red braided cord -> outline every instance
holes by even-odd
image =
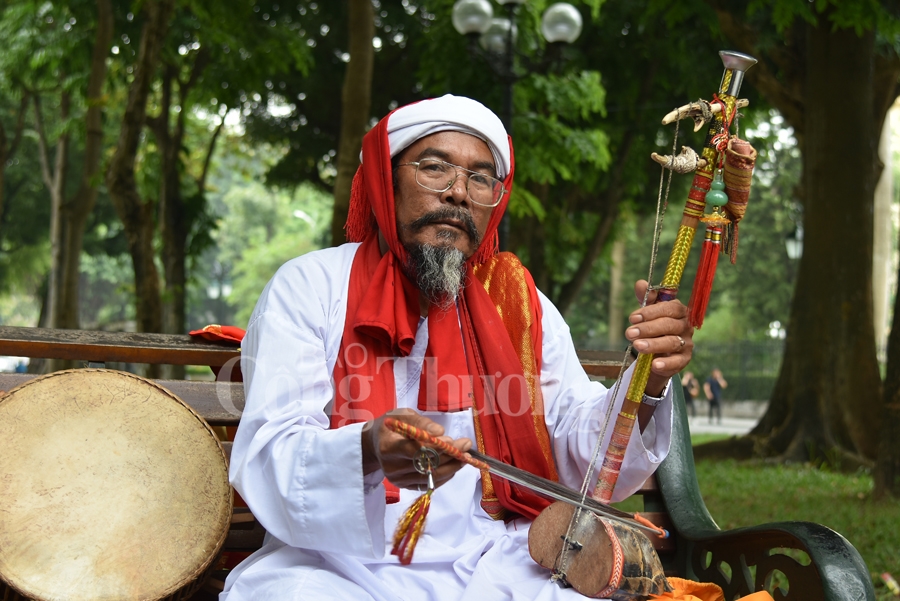
[[[385,418],[384,425],[392,431],[403,436],[434,448],[442,453],[451,457],[459,461],[473,466],[480,470],[489,470],[489,466],[485,463],[470,456],[460,451],[451,445],[434,437],[421,429],[404,422],[391,418]]]

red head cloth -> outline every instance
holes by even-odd
[[[511,141],[497,116],[474,99],[446,96],[405,106],[389,114],[363,138],[361,165],[353,181],[346,232],[350,242],[363,242],[353,261],[349,285],[347,314],[339,358],[334,371],[335,403],[331,420],[332,428],[377,417],[396,407],[392,358],[410,354],[420,320],[419,291],[401,271],[408,254],[398,238],[391,158],[421,138],[441,131],[458,131],[484,140],[493,154],[496,170],[507,190],[511,190],[514,165]],[[478,414],[479,444],[490,454],[546,477],[556,476],[542,415],[539,387],[532,376],[530,393],[539,411],[490,411],[492,392],[486,392],[482,378],[488,374],[525,381],[521,359],[489,294],[472,269],[498,254],[497,229],[509,200],[508,193],[492,211],[482,243],[466,264],[466,283],[456,304],[444,309],[431,305],[428,315],[428,345],[419,393],[419,410],[457,411],[475,406]],[[500,504],[507,509],[533,517],[547,503],[531,493],[511,489],[505,480],[496,486]],[[520,267],[528,284],[520,304],[529,307],[535,342],[534,354],[539,375],[540,355],[540,306],[532,281],[513,255],[503,254]],[[382,256],[378,242],[379,230],[390,249]]]

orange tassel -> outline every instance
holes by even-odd
[[[401,565],[410,565],[415,548],[424,528],[425,522],[430,506],[431,497],[433,490],[428,490],[411,505],[400,522],[394,535],[391,554],[398,556]]]
[[[702,219],[707,225],[701,256],[688,307],[689,322],[692,327],[700,328],[703,322],[711,293],[721,245],[723,229],[730,221],[719,212],[717,207],[711,215]]]

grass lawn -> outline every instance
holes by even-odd
[[[871,475],[863,472],[851,475],[835,473],[807,466],[774,466],[728,461],[704,461],[697,462],[696,469],[702,495],[711,514],[722,530],[771,522],[796,520],[816,522],[827,526],[842,534],[857,548],[868,565],[879,600],[897,599],[883,585],[879,574],[887,571],[900,580],[900,501],[874,502],[871,498],[873,483]]]

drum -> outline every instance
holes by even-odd
[[[0,599],[22,597],[39,600],[183,599],[195,592],[211,568],[227,534],[232,512],[232,498],[223,448],[211,429],[199,415],[168,391],[148,380],[126,373],[101,369],[80,369],[54,373],[29,382],[0,397],[0,553],[0,576],[9,588],[0,587]]]
[[[616,601],[634,601],[673,591],[665,576],[664,569],[649,539],[635,527],[579,510],[579,516],[573,519],[576,509],[572,504],[555,502],[541,512],[529,528],[529,550],[533,559],[540,565],[552,569],[556,577],[587,597],[609,599]],[[567,553],[562,553],[565,542],[559,533],[568,533]]]

